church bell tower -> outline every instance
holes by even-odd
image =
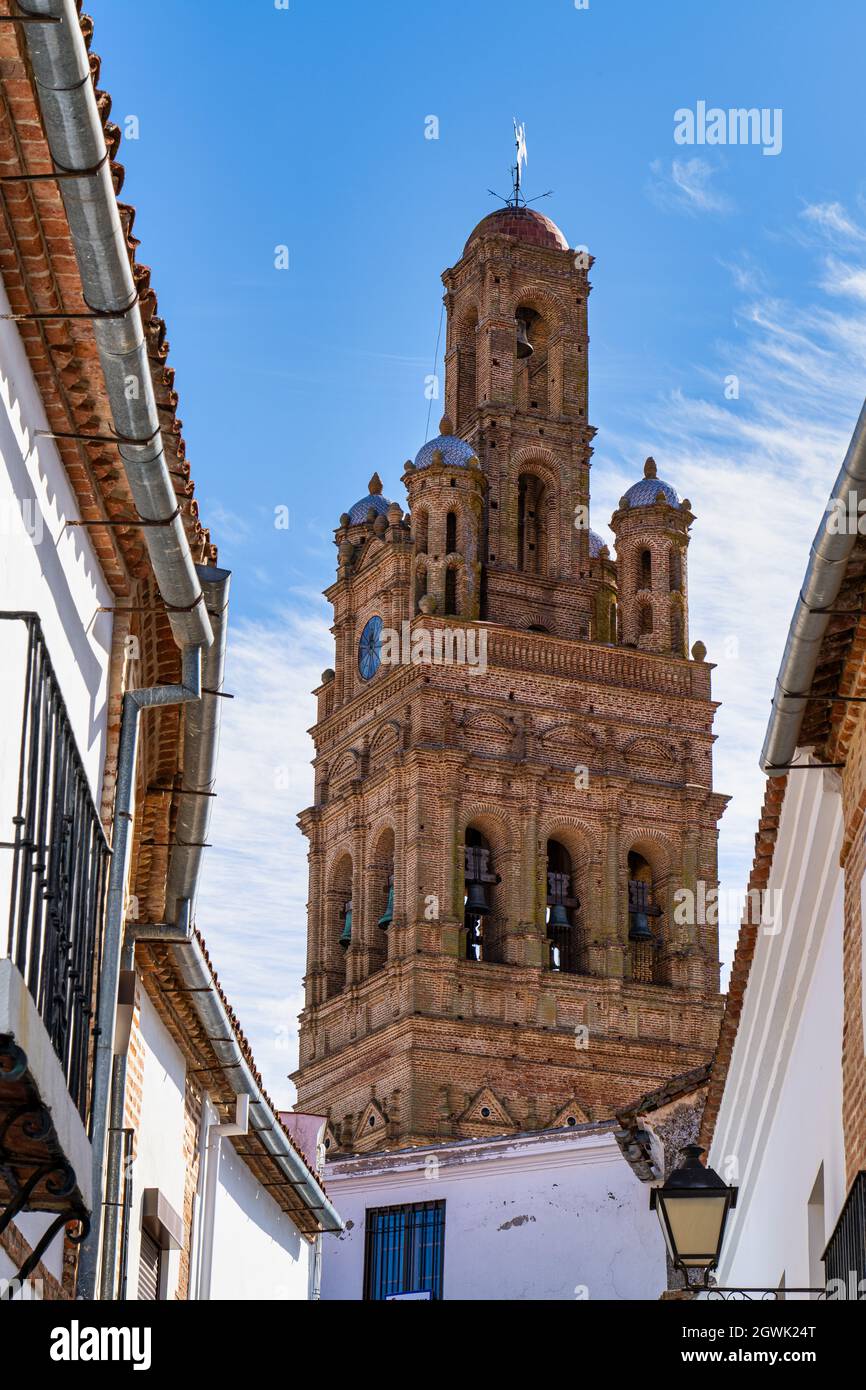
[[[447,320],[445,414],[439,431],[403,469],[407,508],[384,497],[378,473],[336,528],[337,574],[326,594],[334,609],[335,662],[317,690],[314,802],[299,817],[309,844],[308,948],[297,1082],[299,1109],[327,1115],[330,1154],[562,1126],[601,1118],[665,1080],[709,1060],[720,1018],[717,928],[688,909],[717,884],[717,828],[726,799],[713,791],[711,667],[699,642],[689,660],[686,560],[693,513],[651,461],[619,502],[609,543],[588,528],[593,427],[588,423],[589,256],[575,253],[553,222],[518,201],[482,219],[444,279]]]

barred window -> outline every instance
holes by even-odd
[[[418,1204],[369,1209],[366,1214],[366,1230],[364,1296],[365,1301],[381,1301],[397,1295],[429,1293],[431,1298],[439,1300],[442,1295],[445,1220],[445,1201],[437,1201]]]

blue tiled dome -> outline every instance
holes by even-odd
[[[453,427],[449,418],[445,415],[440,422],[440,436],[427,442],[418,453],[415,460],[415,469],[422,469],[432,465],[434,452],[440,451],[445,465],[452,466],[468,467],[469,461],[475,454],[474,449],[467,442],[453,434]]]
[[[368,496],[357,501],[348,511],[350,525],[355,525],[366,521],[371,507],[376,514],[386,514],[392,502],[382,495],[382,484],[377,473],[375,472],[368,485],[369,489]]]
[[[604,547],[608,547],[608,542],[603,539],[599,534],[590,529],[589,532],[589,552],[590,558],[597,558]]]
[[[675,489],[669,484],[657,477],[655,461],[650,457],[646,462],[644,470],[644,478],[630,487],[624,495],[623,502],[630,507],[654,505],[660,491],[663,495],[665,501],[673,507],[680,507],[680,499]]]

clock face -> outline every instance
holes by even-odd
[[[383,622],[381,616],[375,615],[367,621],[360,638],[358,648],[358,667],[362,679],[369,680],[374,676],[380,665],[381,659],[381,637]]]

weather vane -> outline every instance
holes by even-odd
[[[525,125],[514,117],[513,121],[516,155],[516,161],[511,170],[512,176],[512,193],[510,198],[504,198],[493,190],[487,190],[491,195],[501,200],[507,206],[516,207],[526,207],[530,203],[551,195],[551,190],[531,200],[527,200],[522,191],[522,176],[523,168],[528,162]]]

